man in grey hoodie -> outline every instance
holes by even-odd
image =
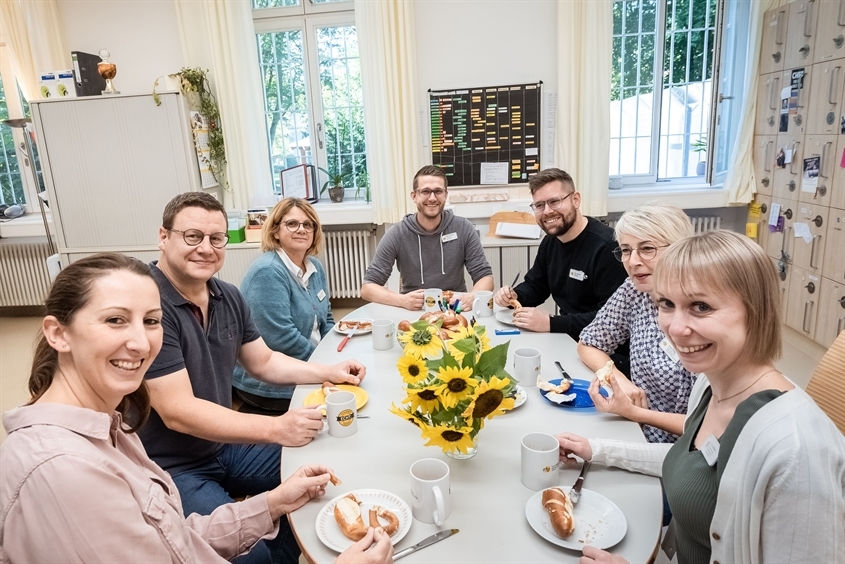
[[[479,236],[470,220],[455,216],[451,210],[444,210],[447,197],[447,182],[445,174],[439,167],[428,165],[420,169],[414,177],[411,197],[417,207],[417,213],[406,215],[401,222],[390,228],[380,242],[375,257],[366,272],[361,290],[362,297],[368,301],[401,307],[411,310],[421,310],[423,303],[423,292],[427,287],[456,292],[455,298],[471,307],[474,291],[494,289],[492,270],[485,257]],[[392,273],[394,262],[400,272],[400,293],[395,293],[384,286]],[[467,293],[464,275],[464,266],[475,284]]]

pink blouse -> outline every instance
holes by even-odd
[[[88,409],[58,404],[40,404],[16,408],[3,414],[3,422],[8,434],[0,450],[0,563],[19,562],[222,562],[247,551],[261,538],[274,538],[278,531],[278,521],[272,521],[264,494],[220,507],[207,517],[194,514],[184,519],[179,493],[169,475],[148,458],[138,436],[120,431],[120,414],[108,415]]]

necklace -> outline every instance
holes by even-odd
[[[741,394],[749,389],[762,379],[765,376],[773,372],[778,372],[777,368],[766,371],[757,378],[748,386],[744,388],[738,392],[727,397],[720,399],[716,398],[715,393],[712,397],[716,400],[717,404],[721,403],[725,401],[733,398]]]

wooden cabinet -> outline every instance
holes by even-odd
[[[762,44],[759,65],[759,74],[767,74],[781,71],[784,67],[787,28],[788,20],[788,6],[782,6],[777,8],[772,8],[765,13],[762,34]]]
[[[793,241],[792,263],[797,267],[817,275],[821,275],[826,240],[827,222],[829,209],[825,206],[820,206],[798,203],[798,215],[793,223]],[[807,239],[797,236],[799,224],[804,226],[810,231]]]
[[[835,60],[831,62],[816,64],[813,72],[810,96],[810,108],[808,112],[808,120],[806,132],[810,134],[838,134],[840,129],[840,120],[842,105],[843,88],[845,90],[845,60]]]
[[[812,64],[813,60],[817,17],[816,0],[801,0],[788,4],[789,9],[784,68],[796,68]]]
[[[835,160],[835,153],[838,139],[836,135],[809,135],[805,136],[804,158],[818,156],[820,159],[816,190],[807,191],[802,187],[799,196],[799,201],[818,205],[829,206],[834,185],[833,175],[838,164]]]
[[[797,217],[797,208],[798,202],[790,200],[782,200],[772,197],[772,206],[780,205],[779,216],[783,217],[784,223],[783,230],[768,233],[766,250],[768,255],[773,258],[778,259],[785,257],[787,263],[791,263],[794,250],[794,244],[793,223]]]
[[[780,96],[782,81],[781,72],[760,76],[758,83],[757,101],[756,106],[755,134],[764,135],[772,135],[777,134],[778,130],[780,103]]]
[[[760,194],[772,195],[774,180],[774,173],[776,158],[776,146],[777,138],[773,135],[755,135],[754,140],[753,159],[755,175],[755,191]]]
[[[821,281],[821,290],[819,300],[820,304],[815,335],[815,341],[825,347],[829,347],[841,331],[845,330],[845,281],[837,282],[823,277]]]
[[[819,12],[815,46],[814,62],[816,63],[845,58],[845,0],[816,0]]]
[[[816,321],[819,307],[820,285],[820,277],[809,273],[801,269],[793,267],[790,274],[789,288],[787,292],[786,324],[810,339],[814,339]]]
[[[822,271],[824,276],[840,283],[845,282],[845,210],[830,208],[828,217],[827,228],[827,245],[829,250],[826,254],[824,258]]]
[[[804,133],[782,133],[778,135],[778,152],[783,151],[784,155],[784,166],[775,166],[774,175],[774,186],[772,192],[773,197],[784,199],[798,199],[798,193],[800,186],[804,153]]]

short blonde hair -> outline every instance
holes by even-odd
[[[669,245],[693,234],[694,230],[688,216],[678,207],[663,201],[650,201],[624,213],[619,219],[615,227],[615,236],[618,241],[623,234],[642,240]]]
[[[663,255],[654,272],[655,294],[665,294],[670,280],[678,280],[686,295],[685,285],[694,280],[698,287],[707,288],[717,293],[738,295],[745,306],[745,315],[747,336],[746,349],[747,359],[754,363],[768,363],[780,357],[782,344],[779,288],[774,265],[759,246],[744,236],[728,230],[714,230],[684,239],[670,246]]]
[[[315,225],[312,243],[306,252],[306,256],[319,254],[322,247],[323,237],[321,225],[317,213],[305,199],[289,197],[279,202],[270,213],[262,228],[262,252],[282,249],[281,245],[274,235],[282,226],[283,218],[295,207],[300,208]]]

